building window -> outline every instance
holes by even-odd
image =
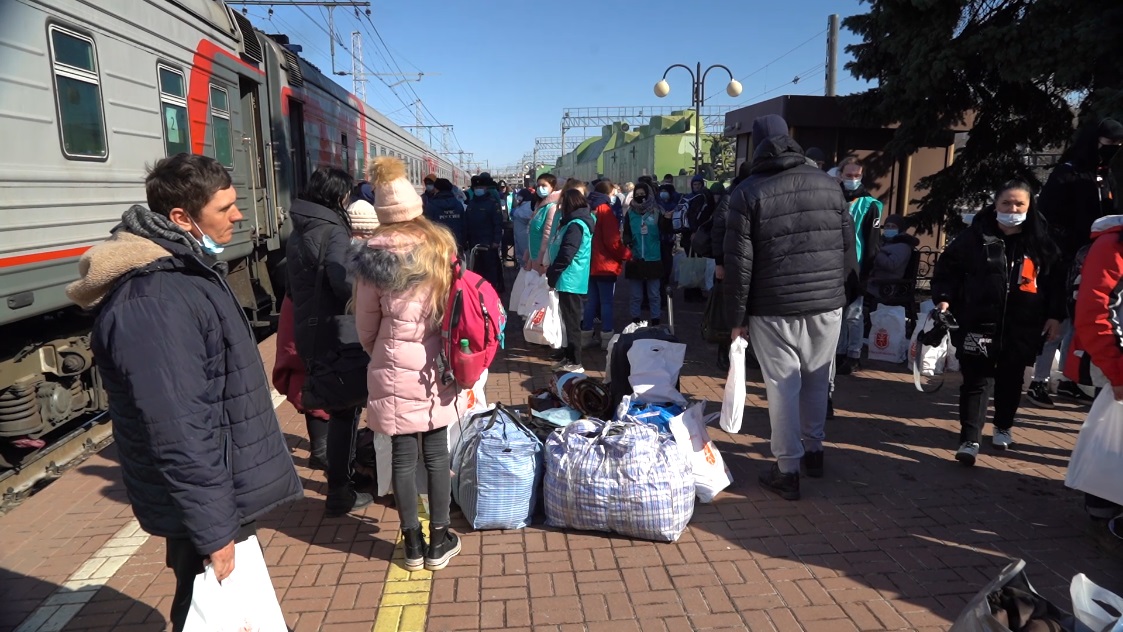
[[[230,112],[228,92],[223,88],[210,85],[210,119],[215,157],[223,166],[230,168],[234,166]]]
[[[107,157],[107,140],[101,100],[100,84],[95,47],[91,38],[52,25],[49,30],[51,45],[52,63],[61,136],[64,155],[69,158],[103,159]]]
[[[186,84],[183,72],[163,65],[158,65],[159,86],[166,153],[169,157],[181,153],[190,153],[191,149],[186,94]]]

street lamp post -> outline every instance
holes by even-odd
[[[702,166],[700,137],[702,122],[702,115],[701,111],[705,100],[705,79],[709,72],[715,68],[720,68],[729,74],[730,80],[726,88],[727,94],[732,97],[738,97],[742,91],[742,85],[734,78],[732,73],[726,66],[719,64],[710,65],[704,72],[699,61],[694,70],[683,64],[673,64],[664,71],[663,78],[654,85],[654,94],[660,98],[666,97],[670,92],[670,86],[665,79],[670,70],[677,67],[685,70],[691,75],[693,94],[693,106],[696,112],[695,131],[695,175],[700,174]]]

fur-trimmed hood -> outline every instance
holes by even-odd
[[[350,254],[351,270],[357,279],[367,282],[389,291],[399,291],[407,288],[394,286],[398,283],[398,274],[403,264],[411,257],[421,242],[415,236],[399,233],[394,233],[377,236],[368,240],[355,243],[352,247]]]
[[[79,260],[79,271],[80,279],[67,286],[66,293],[70,300],[84,309],[96,307],[112,290],[120,278],[133,271],[144,267],[162,258],[171,256],[170,252],[150,239],[135,235],[125,230],[116,230],[109,239],[89,249]]]

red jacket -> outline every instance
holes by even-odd
[[[623,261],[630,259],[630,251],[622,242],[619,220],[615,216],[610,205],[605,202],[595,208],[594,212],[596,223],[593,238],[590,271],[590,277],[606,276],[617,277],[621,274]]]
[[[1123,215],[1102,217],[1094,223],[1092,229],[1093,242],[1081,269],[1081,278],[1073,323],[1074,331],[1070,354],[1065,367],[1066,377],[1080,381],[1080,354],[1087,353],[1096,367],[1100,369],[1112,385],[1123,385],[1123,296]]]
[[[330,417],[325,411],[319,410],[304,411],[302,404],[302,393],[306,372],[303,362],[297,353],[294,335],[295,329],[292,299],[286,296],[283,300],[280,313],[276,338],[276,356],[272,376],[273,385],[279,393],[283,394],[298,412],[308,414],[327,421]]]

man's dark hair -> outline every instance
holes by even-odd
[[[602,179],[597,182],[593,190],[606,195],[611,195],[614,185],[610,180],[606,179]]]
[[[324,207],[334,212],[342,218],[347,228],[351,228],[349,217],[342,205],[350,193],[354,185],[353,177],[341,169],[325,166],[321,166],[313,172],[303,193],[301,199]]]
[[[173,208],[182,208],[193,220],[199,220],[202,211],[218,191],[230,188],[232,183],[230,174],[216,159],[201,155],[181,153],[160,160],[149,171],[145,180],[147,203],[152,212],[168,217]]]
[[[673,179],[673,178],[672,174],[668,173],[664,175],[663,179],[665,180],[669,179]]]
[[[438,191],[447,192],[452,192],[453,188],[453,185],[451,181],[445,178],[437,178],[434,184],[434,188]]]
[[[543,173],[537,177],[536,181],[544,181],[553,189],[557,189],[557,178],[551,173]]]

